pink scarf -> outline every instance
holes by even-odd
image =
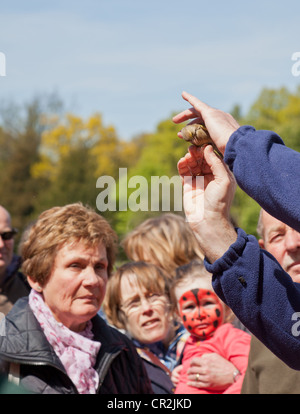
[[[99,381],[99,377],[97,373],[93,368],[101,343],[92,340],[93,336],[92,329],[92,324],[89,320],[84,331],[77,333],[70,330],[61,323],[57,322],[49,308],[45,303],[41,294],[32,289],[29,295],[29,305],[38,321],[46,337],[61,361],[67,373],[77,388],[79,394],[95,394]]]

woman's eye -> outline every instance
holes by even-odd
[[[78,263],[71,263],[70,266],[72,268],[80,268],[80,264]]]
[[[103,270],[107,269],[108,265],[106,262],[100,262],[102,263],[98,263],[95,267],[95,269],[99,270]]]
[[[131,308],[139,306],[140,302],[140,300],[138,299],[131,301],[128,305],[129,308]]]

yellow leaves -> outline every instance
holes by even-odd
[[[119,166],[122,151],[126,145],[121,143],[118,138],[114,126],[107,127],[103,125],[101,114],[97,113],[88,118],[86,121],[76,115],[68,113],[62,120],[54,120],[54,122],[49,122],[49,127],[42,135],[42,139],[40,151],[40,161],[33,165],[31,170],[34,177],[42,177],[50,179],[51,181],[55,180],[58,171],[68,156],[73,150],[88,149],[92,163],[95,159],[97,167],[94,172],[95,178],[101,175],[115,175],[116,171]]]
[[[294,95],[290,95],[286,106],[279,111],[278,115],[278,119],[279,123],[285,123],[293,121],[293,122],[298,121],[299,123],[300,111],[300,96]]]
[[[286,145],[300,152],[300,144],[299,140],[300,132],[300,87],[293,93],[284,87],[277,89],[272,89],[264,88],[257,99],[251,107],[249,113],[239,123],[251,125],[258,129],[265,129],[273,131],[280,135]],[[256,228],[259,206],[238,187],[236,194],[232,211],[239,226],[243,228],[249,233],[256,234]]]
[[[263,89],[259,97],[252,106],[243,123],[252,125],[258,129],[265,129],[274,131],[282,137],[286,145],[287,145],[294,149],[299,151],[300,146],[299,142],[300,126],[300,87],[293,93],[286,88],[285,87],[277,89]]]
[[[102,120],[102,118],[100,114],[98,113],[96,113],[88,119],[85,125],[85,128],[95,134],[103,129]]]
[[[55,166],[51,161],[51,159],[44,154],[41,154],[40,159],[40,161],[35,163],[31,166],[31,174],[33,178],[45,178],[50,180],[54,177],[55,173]]]

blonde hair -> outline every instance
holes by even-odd
[[[63,246],[70,243],[80,241],[89,246],[94,246],[102,242],[106,248],[108,263],[108,276],[112,272],[115,259],[117,247],[117,236],[107,221],[88,206],[84,206],[80,203],[75,203],[60,207],[53,207],[43,212],[27,231],[20,246],[20,252],[23,261],[22,268],[24,274],[30,276],[33,280],[39,282],[42,287],[50,275],[58,250]]]
[[[170,278],[174,277],[176,267],[180,266],[194,259],[203,259],[204,255],[200,248],[196,237],[188,224],[183,217],[172,213],[167,213],[157,217],[148,219],[142,223],[126,236],[121,244],[129,260],[136,261],[144,261],[153,263],[161,267]]]
[[[121,310],[121,279],[124,277],[135,274],[138,285],[146,289],[147,292],[157,293],[162,295],[165,294],[169,298],[169,288],[168,279],[160,268],[153,264],[143,262],[139,262],[128,262],[119,267],[111,276],[107,283],[105,299],[103,303],[103,309],[107,318],[108,322],[120,329],[125,329],[125,322],[123,313]]]

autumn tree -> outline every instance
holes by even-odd
[[[112,125],[104,125],[102,115],[98,113],[91,115],[86,120],[74,114],[63,112],[63,106],[58,98],[54,96],[35,99],[21,107],[9,104],[0,106],[0,203],[10,211],[13,217],[14,225],[22,229],[43,210],[52,206],[79,201],[92,206],[107,218],[121,237],[142,221],[151,216],[165,212],[163,202],[170,198],[169,212],[184,213],[175,209],[178,196],[173,193],[167,193],[161,181],[153,192],[152,184],[154,179],[165,177],[168,182],[167,191],[173,190],[171,179],[178,177],[177,166],[178,159],[186,153],[188,144],[177,137],[177,132],[182,126],[175,125],[171,120],[172,116],[159,122],[154,132],[140,135],[128,141],[121,140]],[[231,111],[241,124],[249,124],[259,129],[268,129],[277,132],[288,146],[300,152],[300,87],[292,93],[287,88],[271,89],[264,88],[245,116],[241,115],[240,105],[235,105]],[[256,202],[238,188],[231,211],[236,223],[250,233],[255,234],[259,208]],[[116,207],[114,211],[105,208],[106,200],[101,196],[105,188],[97,185],[103,177],[111,177],[116,184],[112,190]],[[139,176],[146,185],[146,202],[142,206],[138,180],[129,188],[130,179]],[[135,201],[135,209],[130,209],[128,202]],[[150,205],[153,198],[159,203]],[[126,171],[126,175],[121,176],[119,171]],[[107,190],[107,198],[113,196]]]
[[[38,161],[39,157],[38,151],[41,140],[41,134],[44,128],[42,120],[44,111],[49,111],[59,107],[59,101],[56,96],[52,95],[43,98],[37,97],[27,104],[21,107],[15,105],[10,103],[1,107],[2,123],[0,134],[0,196],[1,204],[7,208],[11,214],[15,226],[22,230],[31,219],[34,213],[36,198],[41,187],[45,185],[44,181],[31,175],[31,168],[32,164]]]
[[[295,92],[290,92],[287,88],[283,87],[278,89],[274,89],[264,88],[257,99],[252,105],[246,115],[239,120],[241,124],[254,126],[257,129],[264,129],[271,130],[279,134],[287,146],[291,147],[295,150],[300,151],[300,87],[296,88]],[[256,234],[256,226],[260,207],[257,203],[238,188],[236,194],[232,209],[232,213],[238,224],[251,234]]]
[[[177,162],[186,152],[188,147],[187,143],[176,136],[180,128],[172,122],[170,118],[163,120],[158,124],[154,133],[141,136],[139,141],[140,147],[140,153],[139,157],[128,170],[126,181],[119,181],[117,188],[117,202],[121,202],[119,198],[134,198],[136,202],[136,210],[132,211],[129,207],[127,210],[118,212],[117,231],[121,236],[133,228],[142,221],[150,217],[161,214],[166,211],[170,211],[174,212],[174,186],[181,187],[177,169]],[[133,188],[126,187],[135,176],[136,186],[133,183]],[[147,194],[142,194],[139,182],[145,184],[142,189],[146,189]],[[183,214],[183,208],[175,213]]]
[[[52,119],[52,126],[43,132],[40,150],[40,160],[33,165],[31,170],[33,177],[48,180],[49,184],[48,188],[40,192],[38,203],[40,209],[44,209],[56,204],[65,204],[79,201],[96,208],[97,195],[99,191],[96,186],[97,179],[102,176],[109,176],[118,181],[120,167],[128,167],[136,156],[137,152],[135,145],[130,142],[124,142],[119,139],[113,126],[104,126],[101,115],[97,113],[85,120],[78,116],[68,113],[61,119]],[[100,209],[100,213],[115,223],[117,216],[110,211]]]

